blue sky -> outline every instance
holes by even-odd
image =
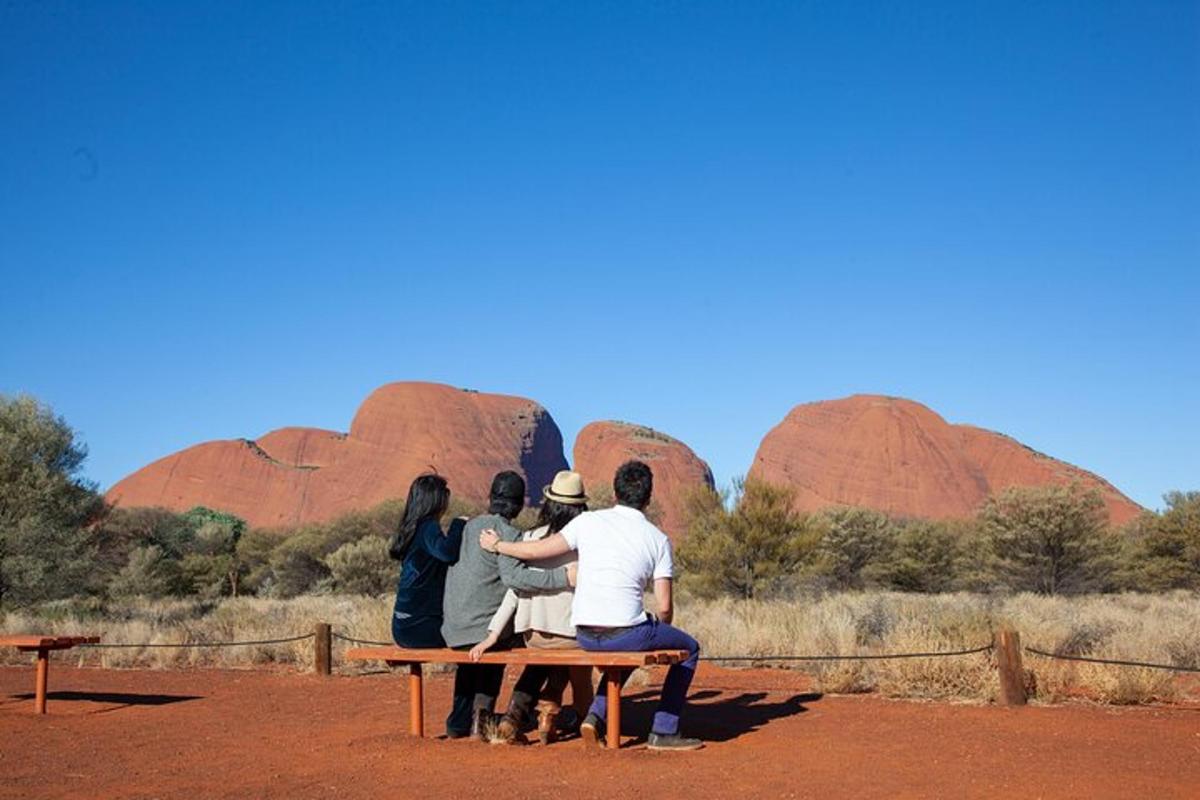
[[[569,441],[588,420],[618,418],[651,425],[684,439],[711,463],[720,482],[747,471],[760,438],[797,403],[867,391],[914,398],[952,420],[990,427],[1104,475],[1138,501],[1156,507],[1163,491],[1200,485],[1200,3],[1185,3],[616,3],[82,4],[10,2],[0,10],[0,392],[32,392],[66,416],[91,446],[87,473],[104,487],[151,460],[203,439],[254,436],[289,423],[344,429],[365,394],[388,380],[421,379],[535,398],[551,411]]]

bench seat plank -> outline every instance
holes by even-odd
[[[0,639],[0,646],[9,647],[15,647],[21,650],[56,649],[68,649],[83,644],[94,644],[100,642],[100,636],[54,636],[32,635],[2,635]]]
[[[344,657],[350,660],[376,660],[399,664],[432,663],[534,664],[560,666],[624,667],[633,668],[658,664],[675,664],[687,659],[688,655],[686,650],[629,651],[611,652],[576,649],[547,649],[525,648],[485,652],[478,662],[472,662],[468,651],[445,648],[417,649],[381,646],[352,648],[347,650]]]

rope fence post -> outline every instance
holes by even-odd
[[[314,670],[318,675],[327,676],[331,674],[331,661],[332,647],[331,624],[323,622],[316,624],[314,632]]]
[[[1006,706],[1025,706],[1027,701],[1019,633],[1010,628],[1002,628],[996,632],[995,645],[1000,687],[1000,704]]]

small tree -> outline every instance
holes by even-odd
[[[1135,543],[1132,548],[1131,588],[1142,590],[1200,589],[1200,491],[1187,492],[1173,491],[1164,496],[1167,507],[1162,514],[1147,513],[1135,523]]]
[[[885,514],[871,509],[854,507],[835,507],[821,513],[826,526],[818,548],[818,573],[827,576],[839,589],[861,589],[873,576],[868,567],[875,568],[884,561],[891,549],[897,533],[895,525]]]
[[[183,559],[182,567],[191,584],[191,592],[211,599],[225,594],[238,595],[242,569],[237,558],[237,545],[246,528],[245,521],[234,515],[203,507],[193,507],[185,516],[194,531],[190,550]]]
[[[719,493],[709,487],[698,487],[686,498],[685,511],[689,520],[686,537],[678,548],[677,555],[683,578],[689,587],[702,596],[729,594],[748,599],[762,596],[778,586],[782,580],[794,574],[810,555],[817,537],[806,519],[792,510],[793,496],[789,489],[752,481],[734,484],[738,494],[732,510],[727,508],[728,493]]]
[[[93,588],[90,580],[95,548],[84,529],[103,517],[106,506],[93,485],[80,474],[87,451],[67,422],[30,396],[11,398],[0,395],[0,605],[17,605],[78,594]]]
[[[1074,593],[1102,588],[1112,570],[1112,539],[1106,535],[1107,513],[1099,492],[1073,484],[1069,486],[1017,487],[1007,489],[988,500],[978,516],[989,545],[997,578],[1011,589],[1049,594]]]

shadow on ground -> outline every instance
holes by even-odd
[[[756,731],[774,720],[807,712],[807,705],[821,700],[824,695],[817,693],[799,693],[779,701],[768,701],[769,692],[746,692],[711,702],[705,702],[724,694],[713,690],[700,690],[689,695],[681,732],[711,742],[725,742]],[[624,696],[622,728],[631,733],[636,733],[635,743],[645,742],[658,703],[659,691],[655,689]]]
[[[74,691],[52,691],[47,693],[47,703],[62,702],[87,702],[105,704],[114,707],[101,709],[90,713],[105,713],[133,706],[158,706],[203,699],[203,696],[193,695],[143,694],[125,693]],[[31,693],[10,695],[10,699],[17,701],[32,701],[35,695]]]

